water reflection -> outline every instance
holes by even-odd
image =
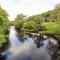
[[[6,57],[6,60],[16,60],[14,59],[12,58],[15,58],[11,56],[16,56],[16,59],[17,60],[19,59],[20,60],[20,59],[25,60],[29,60],[30,59],[31,60],[31,55],[29,54],[30,55],[24,55],[24,58],[22,58],[23,56],[22,55],[25,50],[25,53],[28,54],[27,49],[29,52],[30,46],[34,45],[34,42],[32,38],[27,38],[23,43],[18,39],[16,29],[15,31],[15,26],[11,26],[10,28],[9,39],[10,47],[1,54]],[[18,59],[17,57],[18,55]],[[19,57],[20,56],[22,57]],[[26,59],[26,57],[27,57],[27,58]]]
[[[21,41],[18,39],[16,29],[15,31],[15,26],[11,26],[10,29],[9,37],[10,47],[19,47],[17,46],[21,45]]]
[[[42,48],[37,48],[35,44],[34,45],[34,40],[32,38],[28,37],[23,43],[18,39],[16,31],[14,26],[12,26],[10,27],[10,31],[9,38],[10,46],[6,51],[1,54],[5,56],[6,56],[6,60],[50,60],[50,56],[47,51],[46,48],[40,47]]]
[[[30,46],[28,45],[34,45],[34,41],[33,38],[29,38],[29,36],[24,42],[23,44],[26,45]]]

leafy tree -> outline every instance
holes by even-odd
[[[44,22],[44,18],[40,15],[36,15],[34,16],[28,17],[28,19],[26,21],[25,25],[24,25],[26,30],[30,31],[31,32],[37,32],[43,30],[44,30],[44,28],[42,24]]]
[[[19,36],[20,38],[21,40],[23,35],[24,31],[23,33],[24,28],[23,27],[25,19],[26,16],[22,14],[21,14],[17,15],[17,16],[13,22],[13,25],[15,25]]]
[[[0,5],[0,16],[2,16],[6,19],[8,19],[8,14]]]
[[[37,28],[36,23],[37,22],[31,21],[26,21],[26,23],[24,23],[24,30],[30,32],[37,32],[36,26]]]
[[[0,50],[2,50],[2,48],[6,45],[2,45],[7,42],[6,38],[7,34],[7,30],[9,25],[8,16],[7,12],[3,9],[0,7]]]
[[[28,18],[25,24],[25,28],[26,30],[35,32],[35,31],[39,32],[37,31],[45,31],[46,33],[53,34],[60,34],[60,4],[59,4],[54,8],[56,9],[50,10],[41,14],[39,14],[32,16],[28,17]],[[46,25],[45,26],[45,24],[46,24]]]
[[[45,33],[46,31],[46,34],[58,35],[60,35],[60,22],[56,23],[58,22],[49,22],[42,24],[44,25],[46,29]]]

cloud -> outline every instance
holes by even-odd
[[[15,18],[17,14],[21,13],[25,14],[29,16],[36,14],[38,14],[49,10],[54,8],[55,4],[60,3],[60,0],[0,0],[0,3],[2,7],[6,10],[7,10],[8,14],[9,12],[10,18],[10,19],[14,19]]]

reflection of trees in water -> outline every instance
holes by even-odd
[[[50,57],[47,51],[43,48],[39,49],[35,47],[37,46],[32,45],[31,46],[27,46],[26,48],[26,46],[22,46],[22,49],[20,46],[20,50],[17,54],[18,49],[16,52],[16,54],[10,57],[10,60],[28,60],[28,58],[34,60],[39,60],[44,58],[41,58],[45,56],[45,59],[43,60],[50,60]]]
[[[25,47],[26,50],[23,49],[24,51],[21,50],[21,48],[17,48],[15,49],[16,53],[18,54],[16,56],[15,55],[13,57],[11,57],[11,60],[15,60],[16,59],[17,60],[18,58],[21,59],[22,58],[22,59],[25,58],[28,59],[27,56],[29,57],[30,55],[31,54],[33,60],[36,60],[37,59],[39,60],[42,59],[42,56],[46,58],[46,57],[50,57],[50,56],[45,49],[42,50],[42,49],[39,48],[40,49],[36,48],[36,47],[32,46],[31,47],[27,49],[27,48]],[[19,50],[19,53],[16,52]],[[39,39],[40,39],[40,36],[39,36]],[[40,42],[40,40],[37,41]],[[24,48],[24,46],[21,47]],[[27,45],[27,47],[29,46]],[[28,55],[26,56],[26,54]],[[42,41],[42,38],[41,38]],[[48,59],[49,60],[50,58]],[[17,49],[17,51],[16,50]],[[19,54],[19,53],[21,53]],[[21,54],[23,54],[21,55]],[[46,55],[46,54],[48,54]],[[31,37],[31,36],[30,36]],[[19,50],[20,49],[20,50]],[[40,51],[41,50],[41,51]],[[20,51],[21,51],[21,52]],[[42,55],[43,54],[43,55]],[[45,54],[45,55],[44,54]],[[33,55],[33,56],[32,55]],[[42,56],[41,56],[42,55]],[[47,59],[46,60],[47,60]]]

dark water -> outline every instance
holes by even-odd
[[[35,43],[34,45],[34,40],[32,38],[28,37],[23,43],[18,39],[16,31],[14,26],[11,26],[10,29],[9,38],[10,46],[6,51],[1,54],[5,56],[6,56],[6,60],[51,60],[51,56],[48,54],[48,50],[46,49],[48,45],[48,41],[47,39],[44,43],[44,46],[40,47],[42,48],[37,48]]]

